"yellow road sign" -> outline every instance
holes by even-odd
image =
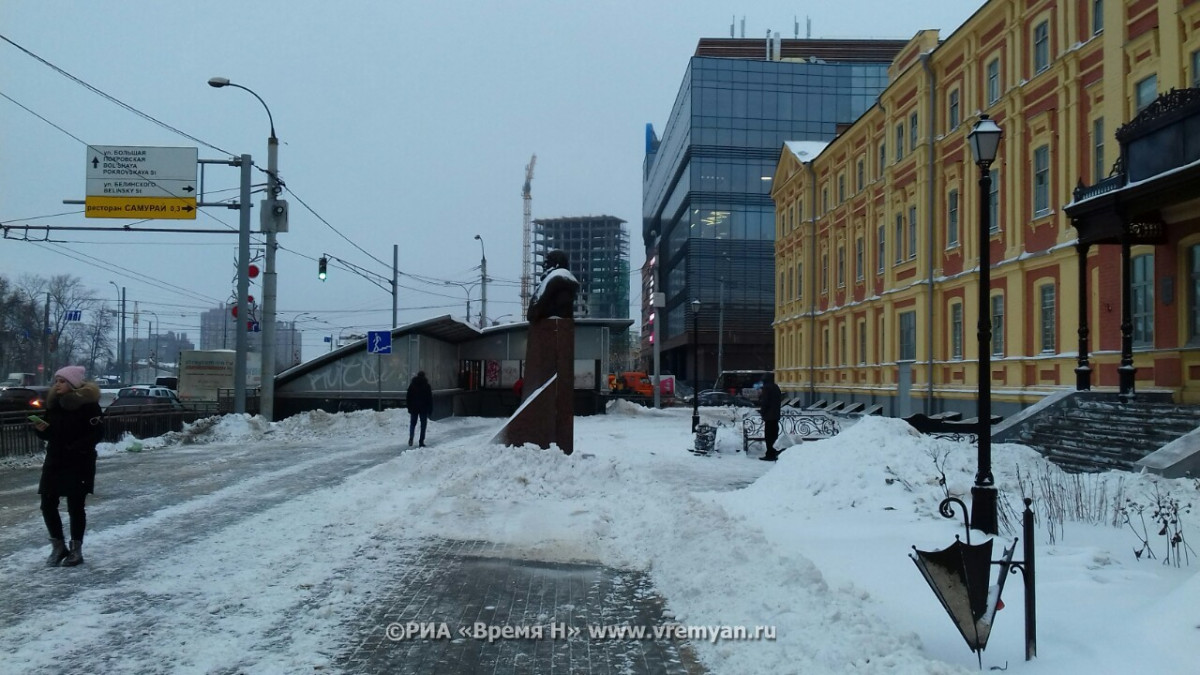
[[[196,199],[192,197],[115,197],[87,196],[85,200],[85,218],[152,219],[196,219]]]

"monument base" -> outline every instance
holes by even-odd
[[[573,452],[574,382],[574,320],[566,318],[551,317],[530,325],[523,389],[525,393],[522,403],[493,439],[494,443],[518,446],[528,443],[547,449],[556,444],[568,456]]]

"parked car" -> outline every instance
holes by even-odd
[[[47,386],[10,386],[0,391],[0,413],[33,412],[44,409],[46,396],[49,390]]]
[[[699,406],[723,406],[746,407],[757,407],[754,402],[746,398],[719,391],[702,391],[699,395]]]
[[[185,408],[174,391],[166,387],[155,385],[135,385],[120,389],[112,402],[108,404],[106,411],[127,413],[153,411],[178,410]]]

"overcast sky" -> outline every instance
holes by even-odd
[[[917,4],[878,0],[802,3],[771,0],[740,4],[708,0],[441,2],[157,2],[134,0],[112,3],[13,0],[0,3],[0,34],[85,83],[200,141],[191,140],[122,108],[4,41],[0,46],[0,221],[10,225],[117,226],[130,221],[84,218],[81,207],[61,202],[85,197],[86,145],[197,147],[202,160],[247,153],[265,168],[268,121],[260,103],[243,90],[209,88],[207,79],[219,75],[254,90],[269,105],[281,145],[279,165],[291,205],[290,231],[279,235],[278,316],[286,322],[300,315],[306,360],[327,348],[323,336],[387,328],[391,320],[391,293],[332,263],[326,282],[316,280],[316,259],[326,253],[390,279],[393,244],[399,244],[400,323],[465,312],[468,289],[478,318],[480,244],[473,235],[481,235],[489,265],[488,318],[518,319],[521,265],[522,185],[531,154],[538,154],[532,189],[534,218],[609,214],[629,221],[632,271],[644,262],[639,236],[645,123],[662,132],[689,58],[701,37],[728,37],[733,17],[749,37],[764,36],[769,28],[789,38],[811,18],[813,38],[909,38],[920,29],[937,28],[944,39],[982,4],[982,0],[930,0]],[[0,241],[0,272],[14,281],[21,273],[73,273],[105,301],[116,302],[115,284],[126,287],[128,299],[157,314],[165,330],[184,331],[197,343],[200,312],[233,297],[237,235],[57,231],[49,242]],[[237,211],[207,207],[195,221],[153,220],[145,226],[237,230]],[[238,169],[219,165],[205,168],[206,199],[236,197]]]

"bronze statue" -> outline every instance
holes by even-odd
[[[543,262],[543,273],[527,312],[529,327],[521,405],[492,441],[508,445],[533,443],[544,449],[556,444],[567,455],[573,452],[574,364],[574,327],[573,310],[579,284],[568,268],[569,261],[565,252],[557,249],[547,252]]]

